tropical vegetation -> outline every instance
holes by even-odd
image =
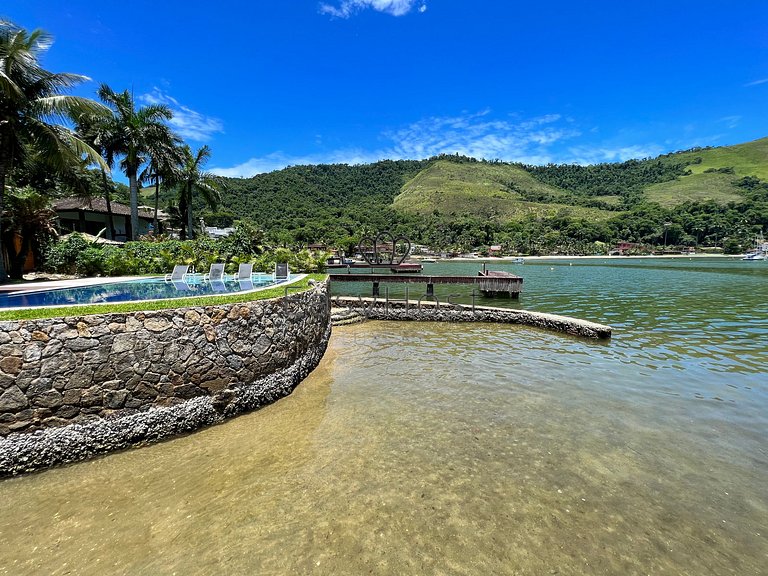
[[[55,171],[66,172],[70,167],[82,165],[85,161],[104,164],[99,154],[65,124],[84,114],[102,114],[102,107],[90,99],[64,94],[65,90],[88,79],[83,75],[49,72],[40,66],[39,57],[50,47],[51,37],[40,29],[29,33],[10,22],[0,20],[0,214],[4,214],[6,185],[16,168],[31,164],[44,165]],[[0,257],[0,282],[7,277],[4,259]],[[3,233],[0,227],[0,255],[3,254]]]

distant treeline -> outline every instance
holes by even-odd
[[[690,174],[687,163],[657,160],[630,160],[619,163],[604,163],[584,166],[573,164],[549,164],[545,166],[523,165],[520,166],[544,183],[561,188],[576,196],[619,196],[622,200],[622,208],[628,208],[642,201],[642,190],[649,185],[673,180],[678,177]]]
[[[495,222],[474,214],[444,215],[437,208],[431,216],[415,216],[394,211],[390,205],[404,183],[439,159],[469,164],[486,162],[460,156],[445,155],[420,161],[383,161],[365,165],[318,165],[296,166],[246,179],[227,179],[220,211],[205,214],[206,222],[223,226],[244,218],[264,230],[267,241],[279,246],[304,246],[314,241],[351,251],[363,235],[383,230],[406,235],[414,242],[442,250],[459,252],[499,243],[509,252],[532,253],[594,253],[621,241],[657,246],[718,246],[735,253],[749,245],[757,232],[768,229],[768,185],[753,176],[734,182],[745,198],[742,203],[689,202],[669,209],[645,200],[642,189],[651,184],[672,180],[688,173],[687,163],[676,161],[674,155],[653,159],[587,166],[565,165],[523,166],[535,179],[566,191],[548,215],[507,222]],[[602,222],[589,222],[574,216],[563,205],[603,207],[618,211],[614,217]],[[604,204],[599,196],[618,196],[620,204]],[[549,202],[554,199],[526,197],[527,190],[519,191],[526,200]]]

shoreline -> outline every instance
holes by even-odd
[[[704,259],[711,258],[718,258],[741,259],[744,255],[736,254],[731,255],[702,253],[700,254],[680,254],[658,255],[627,255],[623,256],[615,255],[557,255],[535,256],[515,256],[493,257],[483,257],[471,258],[465,257],[443,258],[432,258],[439,263],[456,261],[463,262],[510,262],[521,258],[525,260],[585,260],[604,259],[617,260],[640,259],[679,259],[684,258],[693,259],[700,258]],[[422,262],[424,258],[418,257],[413,257],[414,260]]]

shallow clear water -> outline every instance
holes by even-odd
[[[42,306],[87,304],[114,302],[127,302],[209,295],[250,290],[271,285],[274,281],[271,275],[255,276],[252,281],[202,281],[199,277],[184,281],[167,282],[160,278],[149,278],[51,290],[44,290],[33,292],[0,294],[0,308],[34,307]]]
[[[551,263],[521,266],[527,293],[511,305],[577,315],[616,326],[612,341],[596,342],[517,326],[373,322],[335,329],[328,353],[313,374],[290,396],[269,407],[184,438],[40,474],[0,482],[0,574],[365,574],[765,574],[768,554],[768,317],[765,305],[765,272],[722,263],[644,263],[624,267]]]

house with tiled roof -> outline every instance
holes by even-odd
[[[62,234],[66,234],[70,232],[79,232],[96,235],[106,228],[108,220],[106,202],[103,198],[79,198],[73,197],[56,200],[53,205],[59,220],[59,227]],[[114,229],[113,240],[124,241],[131,239],[130,206],[112,201],[111,206]],[[168,219],[164,212],[158,212],[160,231],[153,230],[154,211],[146,207],[139,207],[139,229],[136,236],[146,235],[152,230],[157,233],[162,232],[163,222]],[[105,232],[102,236],[109,237]]]

